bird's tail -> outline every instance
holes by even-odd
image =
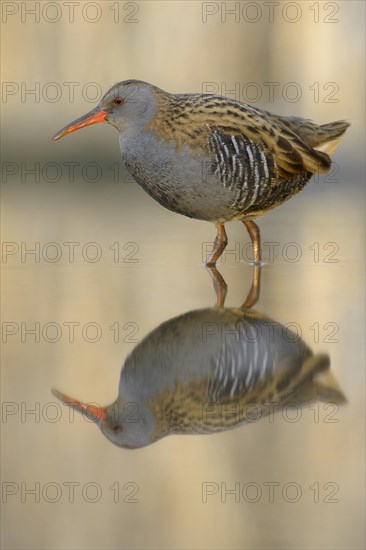
[[[280,117],[283,124],[284,123],[307,145],[319,152],[325,153],[329,156],[333,154],[340,142],[341,137],[350,124],[346,121],[342,120],[320,125],[316,124],[310,120],[299,117]]]
[[[308,403],[314,401],[330,402],[340,404],[347,403],[347,400],[338,383],[330,370],[330,363],[329,356],[325,354],[320,353],[309,357],[305,361],[302,368],[302,375],[305,382],[300,388],[298,400],[304,403]]]
[[[346,121],[336,121],[331,123],[325,124],[318,127],[317,138],[318,143],[312,146],[314,149],[318,151],[324,152],[329,155],[332,155],[340,143],[341,137],[350,124]]]

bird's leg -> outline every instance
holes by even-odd
[[[208,267],[215,267],[217,261],[221,255],[227,245],[228,241],[224,225],[222,224],[217,224],[217,235],[214,242],[213,250],[209,259],[207,260],[206,265]]]
[[[211,277],[216,295],[216,306],[223,307],[224,305],[227,293],[227,285],[225,281],[219,271],[214,267],[207,266],[207,269]]]
[[[250,308],[258,301],[260,294],[260,285],[261,269],[261,265],[256,263],[254,266],[252,282],[251,288],[242,307],[245,308]]]
[[[254,258],[254,264],[261,265],[261,249],[260,232],[259,228],[255,222],[251,220],[242,220],[247,229],[252,241],[253,246]]]

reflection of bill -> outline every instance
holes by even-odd
[[[222,431],[266,417],[272,422],[274,413],[281,411],[283,419],[292,422],[297,421],[303,407],[320,402],[332,403],[335,408],[346,400],[331,372],[329,356],[324,354],[314,354],[299,336],[261,313],[244,308],[226,308],[218,304],[216,307],[192,311],[167,321],[155,329],[138,344],[126,360],[121,373],[118,398],[112,405],[105,407],[84,404],[55,391],[55,395],[96,423],[109,440],[120,447],[133,448],[143,447],[169,434],[207,434]]]

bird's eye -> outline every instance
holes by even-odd
[[[112,427],[112,431],[115,433],[119,433],[118,432],[122,431],[122,426],[121,426],[117,424],[116,424]]]
[[[114,100],[114,104],[117,105],[121,105],[123,103],[123,99],[119,97],[118,97]]]

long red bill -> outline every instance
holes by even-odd
[[[106,121],[107,112],[96,108],[79,118],[72,122],[66,126],[53,136],[53,140],[55,141],[60,139],[64,136],[75,131],[90,125]]]
[[[105,409],[91,404],[86,404],[68,396],[58,391],[59,390],[52,389],[52,393],[59,399],[64,403],[80,412],[88,418],[94,421],[99,421],[105,419]]]

